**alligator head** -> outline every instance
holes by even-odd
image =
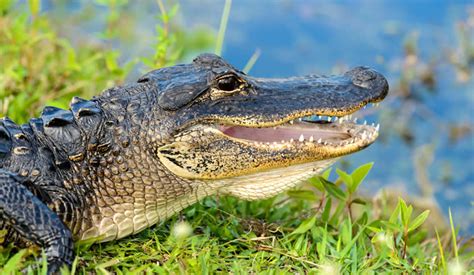
[[[358,124],[348,119],[350,115],[368,104],[380,102],[388,94],[387,80],[380,74],[366,67],[357,67],[339,76],[319,76],[315,75],[278,79],[270,79],[251,77],[238,70],[216,55],[205,54],[199,56],[190,64],[161,69],[148,73],[138,81],[153,81],[158,87],[157,105],[170,118],[166,141],[157,145],[156,153],[164,166],[181,178],[214,182],[228,186],[223,192],[248,199],[270,196],[290,187],[296,182],[320,172],[339,157],[361,150],[374,142],[378,135],[378,126]],[[272,191],[260,196],[251,196],[251,192],[262,192],[262,182],[273,186]]]

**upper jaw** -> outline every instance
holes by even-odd
[[[248,93],[235,95],[215,101],[207,101],[192,106],[193,112],[186,110],[180,114],[180,129],[189,128],[193,125],[208,126],[215,128],[229,138],[238,142],[251,143],[270,143],[276,146],[280,143],[302,141],[297,146],[304,144],[315,147],[334,146],[345,149],[354,147],[362,148],[373,142],[378,135],[378,126],[360,125],[347,121],[347,117],[369,103],[379,102],[387,95],[388,87],[386,79],[380,74],[371,69],[364,67],[358,67],[338,76],[316,76],[294,77],[282,79],[266,79],[243,76],[248,83],[249,89]],[[257,136],[257,131],[250,128],[273,128],[281,131],[287,128],[294,131],[295,136],[288,135],[281,139],[272,140],[264,140],[252,138],[254,132]],[[332,122],[327,125],[307,124],[303,118],[310,116],[334,116],[339,119],[331,118]],[[327,132],[330,128],[335,132],[347,133],[345,137],[341,135],[337,138],[327,138],[321,134]],[[290,125],[295,119],[298,125]],[[272,134],[268,130],[263,134]]]

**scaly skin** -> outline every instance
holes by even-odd
[[[73,98],[68,111],[46,106],[40,118],[31,119],[28,124],[18,125],[7,118],[0,120],[0,229],[8,230],[6,241],[21,244],[35,243],[45,249],[49,264],[49,273],[55,272],[63,264],[70,265],[73,259],[73,241],[84,240],[109,241],[136,233],[172,215],[207,196],[219,193],[231,195],[250,200],[268,198],[284,191],[321,171],[341,156],[361,150],[373,142],[377,136],[378,127],[349,123],[325,123],[305,116],[318,115],[345,117],[370,102],[379,102],[387,95],[388,85],[383,76],[367,68],[358,67],[340,76],[311,76],[282,79],[264,79],[247,76],[215,55],[206,54],[198,57],[190,64],[165,68],[150,72],[136,82],[120,87],[111,88],[92,100]],[[301,117],[309,122],[292,121]]]

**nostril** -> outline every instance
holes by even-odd
[[[373,85],[370,84],[377,78],[377,73],[376,73],[372,70],[366,67],[358,67],[352,70],[351,69],[352,77],[352,81],[354,85],[365,88],[369,88]]]
[[[365,89],[370,95],[370,101],[374,102],[382,100],[388,93],[389,87],[388,83],[385,77],[381,74],[371,68],[367,67],[359,66],[361,67],[356,67],[345,73],[344,76],[348,78],[352,83],[355,86]]]
[[[143,77],[139,79],[138,78],[137,83],[144,83],[149,82],[149,78],[147,77]]]

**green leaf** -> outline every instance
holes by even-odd
[[[326,169],[321,175],[310,178],[308,181],[320,191],[323,192],[325,189],[323,184],[321,180],[321,178],[326,180],[329,178],[332,168],[331,166],[330,168]]]
[[[410,232],[414,230],[423,224],[428,217],[430,213],[430,210],[426,210],[423,212],[414,219],[410,224],[409,229],[408,227],[408,232]]]
[[[321,175],[324,179],[328,180],[332,170],[332,167],[330,167],[324,171]]]
[[[27,250],[23,249],[18,252],[8,260],[8,261],[3,268],[4,269],[0,269],[2,272],[2,274],[15,274],[15,272],[13,271],[17,270],[17,266],[20,266],[20,263],[26,251]]]
[[[336,172],[345,183],[347,187],[349,192],[352,193],[353,193],[353,187],[352,189],[353,184],[353,180],[351,176],[345,172],[339,169],[337,169]]]
[[[311,201],[315,201],[317,200],[316,196],[313,191],[307,190],[291,190],[287,192],[288,196],[293,197],[291,198],[306,200]]]
[[[346,206],[346,204],[344,201],[340,201],[337,206],[330,219],[329,222],[332,226],[337,226],[339,221],[342,216],[343,219],[343,215],[342,214]]]
[[[323,222],[327,223],[329,220],[330,214],[332,203],[332,199],[333,198],[329,197],[328,198],[325,205],[323,212],[321,216]]]
[[[331,195],[337,198],[342,201],[344,201],[346,198],[346,194],[337,186],[333,183],[323,178],[320,178],[321,182],[322,182],[324,187],[330,195]]]
[[[407,245],[410,247],[415,246],[427,239],[428,232],[424,230],[419,230],[417,231],[412,231],[407,240]]]
[[[352,193],[356,191],[358,187],[362,182],[365,178],[373,166],[374,162],[371,162],[360,166],[355,170],[353,171],[351,175],[352,179],[352,183],[350,192]]]
[[[314,177],[313,177],[307,180],[310,182],[310,183],[320,191],[322,192],[324,191],[324,187],[320,179],[321,176],[316,176]]]
[[[381,221],[381,222],[386,228],[387,229],[394,231],[400,231],[400,225],[399,225],[395,223],[385,221]]]
[[[367,212],[364,212],[360,218],[356,221],[357,224],[362,225],[366,225],[368,221],[368,217]]]
[[[339,235],[342,240],[343,244],[347,244],[351,241],[352,237],[352,225],[350,220],[348,219],[344,219],[340,225],[339,232],[340,232]]]
[[[408,207],[405,201],[401,198],[399,198],[400,208],[401,217],[402,223],[404,226],[404,227],[408,227],[409,222],[411,217],[412,211],[413,210],[412,206],[410,206]]]
[[[290,235],[301,234],[305,233],[306,232],[312,228],[315,224],[316,220],[316,216],[313,217],[309,219],[307,219],[300,224]]]
[[[395,209],[391,215],[389,219],[389,222],[392,223],[396,223],[400,215],[400,210],[401,206],[400,199]]]
[[[356,198],[352,200],[351,203],[352,204],[356,204],[365,205],[368,203],[362,199],[358,198]]]
[[[383,232],[383,230],[377,227],[369,226],[367,226],[367,230],[368,229],[373,232],[378,233]]]

